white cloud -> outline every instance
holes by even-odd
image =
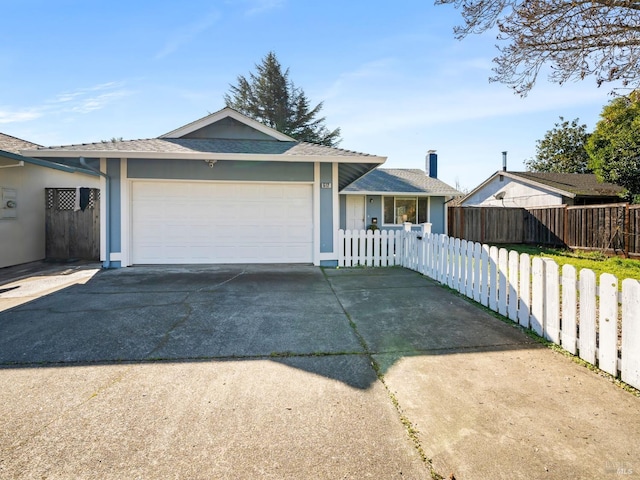
[[[286,0],[248,0],[245,2],[249,4],[248,10],[246,11],[246,15],[255,15],[263,13],[284,6]]]
[[[40,112],[34,109],[16,110],[5,110],[0,108],[0,124],[6,124],[24,122],[33,120],[38,118],[42,116],[42,112]]]
[[[71,108],[71,112],[84,113],[88,113],[103,108],[117,99],[127,96],[130,92],[122,91],[111,92],[92,97],[81,99],[76,105]]]
[[[26,122],[53,115],[75,113],[85,114],[102,109],[121,98],[132,94],[132,92],[124,88],[124,82],[108,82],[71,91],[63,92],[54,96],[51,100],[46,101],[42,104],[28,107],[10,107],[0,108],[0,124],[6,124]]]
[[[214,11],[195,22],[189,24],[177,29],[169,38],[164,46],[155,56],[156,59],[161,59],[173,53],[191,42],[200,34],[208,29],[216,23],[220,17],[220,13]]]

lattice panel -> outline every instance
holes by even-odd
[[[74,210],[76,198],[76,189],[46,189],[46,208],[50,209],[54,208],[58,210]],[[89,189],[89,200],[86,208],[93,209],[97,200],[99,199],[99,189]],[[57,205],[56,202],[56,191],[57,193]]]
[[[54,208],[55,200],[55,191],[52,189],[46,189],[46,209],[50,209]]]
[[[75,190],[58,190],[58,201],[57,210],[73,210],[75,205]]]

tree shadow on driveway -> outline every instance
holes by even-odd
[[[269,359],[340,381],[356,388],[367,388],[399,358],[406,356],[443,354],[468,351],[537,348],[537,344],[517,329],[502,322],[415,272],[397,268],[323,270],[315,267],[295,265],[231,265],[211,266],[134,267],[101,272],[84,285],[77,285],[43,297],[0,314],[0,368],[31,367],[35,365],[66,366],[123,362],[236,360]],[[376,373],[372,367],[374,356],[380,367]]]

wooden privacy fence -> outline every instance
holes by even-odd
[[[621,294],[616,276],[602,273],[598,283],[595,273],[587,268],[577,272],[573,266],[565,265],[561,271],[554,261],[471,241],[462,240],[444,235],[428,234],[421,237],[416,232],[396,231],[347,231],[339,230],[339,266],[384,266],[399,265],[419,272],[442,283],[556,344],[561,345],[564,349],[635,387],[640,389],[640,281],[633,279],[623,279]]]
[[[640,205],[621,204],[616,204],[581,206],[560,206],[527,208],[497,207],[449,207],[448,212],[448,233],[453,237],[490,244],[521,243],[528,244],[558,246],[583,249],[592,249],[615,254],[619,253],[629,256],[640,256]]]
[[[100,208],[99,189],[87,189],[86,204],[84,209],[79,209],[75,196],[79,193],[77,188],[45,188],[46,209],[45,220],[45,231],[46,243],[45,254],[47,259],[62,260],[78,259],[99,260],[100,256],[100,225],[99,216]]]

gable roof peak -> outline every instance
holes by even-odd
[[[157,138],[164,139],[177,139],[220,121],[226,118],[231,118],[278,141],[284,141],[295,142],[296,140],[291,137],[261,123],[249,117],[230,107],[224,107],[224,108],[176,129],[160,136]]]

